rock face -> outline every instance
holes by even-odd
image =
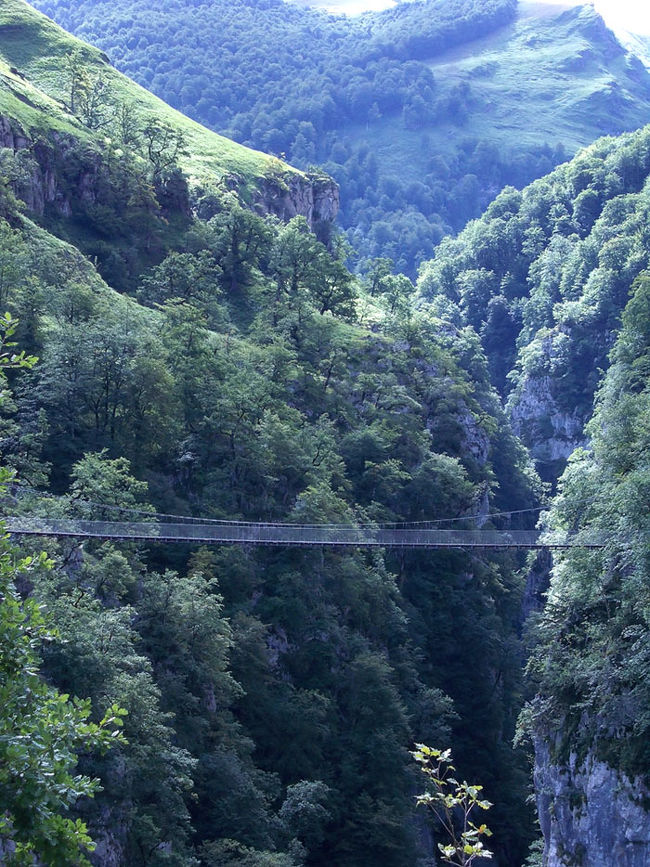
[[[570,336],[557,331],[541,340],[538,347],[538,358],[535,367],[522,375],[508,402],[508,411],[513,429],[529,449],[541,475],[546,481],[555,481],[562,472],[565,462],[576,448],[585,446],[589,443],[584,433],[584,427],[591,414],[591,406],[572,406],[567,402],[565,379],[567,360],[563,356],[563,341]]]
[[[53,133],[49,142],[42,139],[32,141],[16,122],[4,116],[0,116],[0,147],[8,149],[27,158],[22,165],[23,171],[15,185],[17,195],[25,204],[30,213],[40,217],[49,209],[60,216],[69,217],[72,213],[72,198],[86,202],[96,202],[97,174],[102,158],[98,152],[87,149],[80,160],[78,149],[75,155],[74,183],[71,184],[70,166],[66,166],[66,160],[76,144],[70,136]]]
[[[461,409],[459,417],[459,422],[463,430],[462,448],[464,454],[468,454],[472,456],[481,467],[485,466],[489,455],[490,447],[490,441],[487,433],[479,423],[475,415],[471,412],[467,406],[461,403]]]
[[[285,223],[296,216],[303,216],[318,239],[324,243],[329,242],[333,225],[339,210],[339,189],[334,180],[324,175],[309,175],[301,175],[284,176],[271,176],[262,180],[254,197],[254,206],[259,213],[274,215]]]
[[[630,780],[605,763],[598,760],[590,754],[580,762],[573,753],[565,765],[554,764],[547,742],[540,738],[535,745],[535,784],[540,822],[545,842],[543,867],[647,867],[650,863],[650,813],[643,807],[650,802],[650,791],[638,780]]]
[[[16,193],[25,203],[29,212],[41,217],[47,209],[54,211],[57,215],[67,217],[72,214],[71,201],[96,202],[98,197],[98,176],[103,157],[100,153],[89,147],[81,153],[76,147],[74,160],[65,161],[76,142],[70,137],[53,133],[50,141],[32,141],[14,120],[0,115],[0,147],[30,155],[28,177],[18,183]],[[305,175],[284,173],[265,177],[258,181],[252,204],[253,209],[263,214],[272,214],[285,222],[298,215],[305,217],[311,229],[321,241],[328,244],[339,207],[339,191],[335,181],[324,175]],[[70,178],[70,165],[74,162],[74,178]]]
[[[552,390],[553,381],[549,375],[526,379],[515,403],[511,404],[510,415],[515,433],[528,445],[534,458],[539,461],[551,461],[566,460],[577,447],[585,445],[587,441],[583,431],[586,420],[579,411],[568,412],[559,408]]]
[[[27,137],[7,118],[0,115],[0,147],[4,148],[8,148],[15,151],[24,148],[28,147],[30,143]]]
[[[523,624],[532,613],[539,611],[543,608],[545,601],[545,594],[549,587],[552,564],[552,556],[550,550],[544,549],[536,552],[533,562],[526,574],[526,583],[521,606],[521,615]]]

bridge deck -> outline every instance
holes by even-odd
[[[17,535],[90,538],[172,543],[176,542],[208,544],[241,544],[303,546],[316,545],[352,547],[411,548],[505,548],[552,549],[576,547],[599,548],[604,546],[605,541],[600,534],[553,534],[532,530],[458,530],[385,528],[254,523],[162,523],[93,521],[70,519],[53,519],[30,517],[4,517],[4,523],[10,533]]]

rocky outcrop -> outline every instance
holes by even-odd
[[[28,138],[19,127],[4,116],[0,115],[0,147],[9,149],[16,151],[20,149],[29,147],[31,143]]]
[[[39,217],[49,210],[64,218],[72,215],[72,201],[93,204],[98,201],[98,176],[103,160],[102,152],[92,147],[82,148],[72,137],[52,132],[49,140],[32,140],[15,120],[0,115],[0,148],[6,148],[32,158],[25,161],[20,179],[16,185],[16,193],[25,203],[29,212]],[[306,175],[284,171],[270,172],[258,181],[251,206],[257,213],[274,215],[285,222],[298,215],[305,217],[311,229],[321,241],[328,244],[339,207],[339,190],[335,182],[326,175],[313,173]],[[244,179],[234,178],[233,189],[246,185]],[[169,183],[164,191],[166,198],[160,203],[166,208],[169,191]],[[174,202],[174,207],[183,209],[182,203]]]
[[[483,467],[487,462],[490,450],[490,442],[488,434],[477,418],[462,401],[460,407],[459,422],[463,431],[462,446],[462,454],[469,455],[476,461],[479,466]]]
[[[570,405],[567,398],[565,379],[567,360],[563,356],[562,339],[571,339],[569,335],[558,331],[542,339],[537,348],[538,359],[533,369],[520,374],[519,382],[509,398],[507,407],[513,430],[530,450],[531,455],[537,463],[541,475],[547,480],[555,480],[561,472],[566,461],[576,448],[586,446],[588,441],[584,433],[584,427],[591,414],[591,407]]]
[[[535,745],[535,784],[540,822],[545,842],[543,867],[646,867],[650,862],[650,812],[646,809],[650,801],[650,792],[639,779],[631,780],[589,753],[581,762],[573,753],[566,764],[557,764],[553,759],[547,742],[539,738]]]
[[[286,222],[296,216],[303,216],[318,239],[327,244],[330,239],[333,227],[339,208],[339,188],[335,181],[326,175],[309,173],[305,175],[278,173],[269,175],[261,180],[254,197],[254,206],[258,213],[273,215]]]
[[[552,391],[553,381],[550,375],[526,379],[515,403],[510,405],[510,416],[515,433],[529,446],[532,456],[538,461],[551,461],[566,460],[577,447],[585,445],[587,441],[584,435],[585,418],[576,410],[569,412],[559,408]]]
[[[544,607],[545,595],[549,587],[552,564],[552,555],[550,549],[542,549],[535,553],[533,561],[526,573],[526,582],[521,605],[521,619],[524,624],[532,613],[539,611]]]
[[[126,826],[124,822],[115,823],[115,819],[108,810],[104,809],[101,817],[104,824],[95,833],[93,839],[97,842],[92,858],[92,863],[106,867],[121,867],[124,863],[124,842],[121,838],[126,836]]]
[[[40,218],[49,209],[60,216],[71,217],[73,200],[91,203],[96,201],[97,177],[102,158],[100,153],[90,148],[81,151],[76,141],[71,136],[52,132],[49,142],[41,138],[32,140],[16,121],[0,115],[0,147],[11,150],[22,157],[21,168],[14,185],[16,193],[25,204],[28,212]],[[70,158],[74,151],[74,159]]]

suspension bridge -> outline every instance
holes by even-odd
[[[607,541],[605,535],[596,531],[582,531],[578,533],[563,533],[534,530],[450,529],[413,526],[399,527],[272,523],[256,522],[181,520],[177,522],[80,520],[67,518],[9,517],[1,519],[11,535],[167,543],[229,544],[283,546],[311,546],[381,548],[469,549],[473,548],[520,549],[603,548]]]

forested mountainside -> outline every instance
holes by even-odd
[[[7,0],[0,11],[1,88],[0,291],[3,308],[20,320],[13,339],[38,361],[30,371],[11,371],[2,406],[1,462],[17,474],[3,497],[3,513],[100,518],[186,514],[215,519],[332,523],[474,520],[507,527],[509,518],[488,513],[537,507],[540,485],[499,404],[477,336],[413,305],[414,286],[384,270],[364,285],[345,269],[334,237],[327,248],[309,229],[310,210],[292,217],[289,205],[334,188],[324,175],[310,178],[210,134],[157,103],[20,0]],[[55,818],[70,801],[69,817],[85,821],[97,847],[89,857],[95,865],[395,865],[406,867],[431,858],[435,848],[413,803],[421,784],[408,751],[416,741],[453,747],[460,772],[485,784],[499,865],[520,865],[533,834],[525,756],[510,745],[522,699],[519,623],[523,579],[519,554],[226,547],[209,549],[52,539],[11,548],[0,560],[2,641],[11,649],[0,662],[0,853],[8,860],[16,847],[25,864],[34,852],[50,865],[84,863],[73,849],[83,830]],[[55,691],[92,701],[92,720],[115,717],[114,703],[126,710],[122,736],[107,753],[84,748],[79,771],[102,782],[93,799],[73,797],[88,786],[60,776],[85,739],[75,740],[71,706]],[[46,642],[32,600],[58,632]],[[48,686],[34,678],[39,664]]]
[[[650,128],[636,133],[598,141],[571,161],[521,192],[509,188],[457,238],[442,242],[433,260],[423,266],[419,283],[421,303],[457,327],[472,325],[481,336],[494,381],[507,400],[508,413],[548,480],[553,482],[570,459],[545,525],[556,529],[601,531],[609,542],[603,551],[556,553],[548,599],[532,630],[530,685],[537,694],[522,717],[522,726],[532,736],[536,754],[536,788],[540,820],[546,841],[545,866],[556,867],[578,863],[587,867],[608,864],[637,867],[648,862],[650,833],[647,805],[649,774],[647,747],[647,548],[647,377],[648,371]]]
[[[524,186],[599,136],[636,129],[647,121],[650,104],[650,77],[640,61],[626,53],[590,5],[549,15],[542,6],[508,0],[427,0],[352,19],[338,18],[276,0],[216,0],[210,3],[180,4],[171,0],[151,4],[136,0],[35,0],[34,4],[70,30],[104,49],[119,68],[184,112],[240,142],[278,154],[304,168],[314,163],[323,165],[341,186],[343,206],[341,221],[362,262],[376,256],[391,257],[399,270],[413,277],[418,263],[429,257],[442,237],[478,215],[504,185]]]
[[[423,785],[408,751],[415,741],[452,748],[461,776],[484,783],[499,867],[522,867],[535,830],[529,806],[526,750],[511,746],[517,720],[534,745],[536,790],[547,867],[641,867],[648,861],[647,650],[647,503],[648,189],[650,130],[601,140],[521,193],[509,187],[457,239],[444,241],[415,286],[382,258],[360,280],[345,269],[346,250],[331,228],[338,204],[337,188],[322,171],[306,174],[214,135],[147,94],[21,0],[5,0],[0,14],[0,301],[12,317],[0,329],[37,363],[0,348],[0,368],[8,367],[1,408],[0,452],[15,480],[3,478],[3,514],[156,521],[163,514],[300,523],[417,522],[509,528],[533,524],[543,490],[500,402],[551,482],[577,443],[544,526],[606,533],[606,548],[556,554],[547,606],[533,620],[527,706],[520,637],[526,563],[518,553],[171,546],[72,540],[5,544],[0,560],[0,860],[80,865],[86,830],[98,845],[86,855],[94,865],[420,867],[433,861],[437,840],[413,804]],[[590,12],[562,17],[566,26],[601,27]]]
[[[302,214],[322,241],[328,239],[338,207],[338,189],[323,173],[304,174],[267,155],[248,149],[199,126],[114,70],[102,53],[72,38],[25,3],[7,0],[0,9],[0,115],[20,120],[18,133],[6,122],[0,128],[0,145],[20,151],[13,179],[19,195],[52,226],[97,261],[101,271],[117,289],[133,288],[139,270],[159,260],[166,233],[171,235],[185,223],[189,214],[189,181],[195,190],[200,186],[208,210],[211,195],[229,194],[258,213],[275,215],[283,219]]]
[[[625,309],[622,328],[611,355],[611,365],[599,394],[595,414],[587,429],[593,448],[575,452],[561,481],[560,492],[547,519],[548,526],[604,531],[610,541],[603,551],[563,553],[556,558],[547,605],[535,628],[536,642],[529,668],[539,694],[527,712],[527,721],[537,746],[537,789],[550,866],[574,863],[592,867],[605,864],[639,867],[650,859],[650,818],[647,811],[650,774],[648,735],[650,699],[648,692],[648,466],[649,462],[648,421],[650,414],[648,381],[650,334],[650,280],[646,274],[635,281],[633,294]]]
[[[531,450],[546,478],[555,479],[575,447],[585,443],[584,428],[591,415],[594,396],[620,324],[620,317],[635,278],[649,267],[650,237],[648,233],[650,157],[650,128],[616,138],[603,139],[581,152],[576,158],[520,192],[510,188],[500,194],[481,219],[473,222],[455,239],[447,239],[439,246],[434,259],[423,266],[418,285],[421,296],[457,324],[471,324],[479,333],[489,360],[494,384],[508,400],[508,408],[516,430]]]

